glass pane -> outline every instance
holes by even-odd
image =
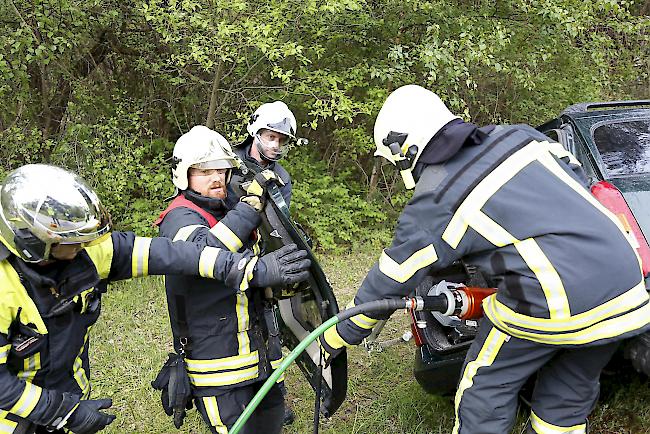
[[[642,119],[633,121],[609,124],[598,127],[594,132],[594,140],[604,162],[608,176],[617,176],[644,173],[650,173],[650,119]]]

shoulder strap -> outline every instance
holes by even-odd
[[[210,227],[212,227],[216,225],[218,221],[215,217],[206,210],[189,200],[182,194],[175,197],[165,210],[161,213],[154,223],[155,226],[159,226],[162,222],[167,214],[171,211],[176,208],[182,207],[191,209],[197,212],[204,217],[207,221]]]

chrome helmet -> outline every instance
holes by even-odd
[[[39,262],[50,258],[51,247],[56,244],[84,244],[94,241],[111,231],[110,217],[96,194],[81,177],[64,169],[54,166],[42,164],[29,164],[12,171],[4,180],[0,189],[0,233],[9,248],[27,262]]]

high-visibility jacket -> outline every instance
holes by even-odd
[[[215,248],[197,246],[192,243],[174,243],[164,238],[143,238],[127,232],[113,232],[82,250],[73,260],[56,262],[42,267],[25,263],[11,249],[4,239],[0,238],[0,433],[11,433],[30,424],[41,425],[51,420],[53,403],[60,402],[64,391],[87,398],[90,392],[88,350],[89,331],[100,315],[101,297],[110,281],[163,273],[182,273],[213,277],[221,280],[245,278],[243,271],[238,271],[238,263],[250,260],[250,256],[229,253],[217,256]]]
[[[267,335],[261,289],[252,287],[247,280],[244,285],[235,285],[187,276],[166,276],[165,283],[175,350],[186,354],[186,365],[195,396],[212,396],[222,390],[241,386],[265,379],[280,362],[269,360],[266,344]],[[205,246],[238,252],[252,251],[259,254],[258,238],[254,233],[261,222],[259,214],[248,204],[240,202],[231,210],[210,206],[214,201],[186,190],[173,201],[163,213],[159,223],[160,235],[176,240],[182,239]],[[185,346],[181,345],[182,338],[186,338],[189,343]]]
[[[498,292],[483,302],[485,314],[497,328],[510,335],[544,344],[573,346],[599,344],[637,334],[650,326],[650,307],[638,257],[628,234],[618,218],[602,206],[586,188],[585,177],[576,159],[559,144],[528,126],[508,126],[495,129],[481,145],[464,148],[444,164],[427,166],[417,183],[414,195],[399,218],[392,246],[383,251],[379,260],[366,277],[352,303],[357,304],[377,299],[408,295],[428,273],[445,268],[460,258],[479,267],[496,282]],[[340,324],[325,336],[336,347],[360,342],[377,320],[363,315]]]

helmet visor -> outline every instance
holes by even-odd
[[[234,161],[230,159],[217,159],[219,160],[214,160],[197,163],[191,165],[190,168],[203,169],[229,169],[235,167]]]

